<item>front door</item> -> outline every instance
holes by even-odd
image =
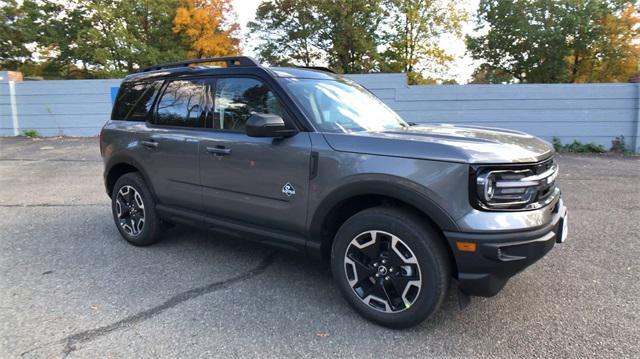
[[[302,132],[287,139],[257,138],[246,136],[244,127],[247,119],[252,113],[270,113],[280,115],[289,126],[293,126],[289,117],[281,102],[264,82],[254,78],[231,77],[217,79],[214,92],[214,104],[211,117],[210,132],[201,141],[199,150],[200,160],[200,177],[203,193],[203,206],[206,212],[216,216],[245,222],[250,224],[283,230],[288,232],[303,233],[306,217],[311,145],[308,133]]]

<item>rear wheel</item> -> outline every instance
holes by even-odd
[[[130,243],[137,246],[144,246],[152,244],[156,242],[160,239],[161,227],[161,223],[155,211],[155,202],[144,180],[140,174],[135,172],[125,174],[118,179],[115,184],[112,193],[112,211],[115,223],[121,235]]]
[[[346,221],[338,231],[333,243],[331,265],[334,278],[343,295],[352,307],[366,318],[381,325],[394,328],[404,328],[413,326],[423,321],[438,309],[446,295],[450,278],[450,266],[447,253],[436,231],[420,217],[408,210],[388,207],[376,207],[359,212]]]

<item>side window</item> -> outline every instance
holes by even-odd
[[[254,113],[266,113],[279,115],[286,120],[286,116],[284,108],[281,103],[272,91],[262,82],[258,80],[249,78],[221,78],[216,81],[213,121],[213,128],[215,129],[239,132],[244,130],[247,119]]]
[[[176,80],[168,83],[163,94],[158,103],[157,110],[156,121],[157,125],[188,127],[205,127],[205,116],[204,105],[206,83],[201,80]]]
[[[127,116],[127,121],[146,121],[152,109],[154,100],[161,87],[162,83],[161,81],[157,81],[150,84],[147,89],[142,95],[137,102],[131,111]]]
[[[146,83],[125,83],[122,84],[118,93],[112,113],[112,120],[125,120],[127,115],[147,90],[150,84]]]

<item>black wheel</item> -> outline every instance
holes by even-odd
[[[144,180],[140,174],[135,172],[123,174],[115,183],[111,197],[112,201],[112,211],[115,223],[121,235],[130,243],[137,246],[144,246],[152,244],[158,241],[161,233],[161,222],[157,216],[155,210],[155,202]]]
[[[364,317],[381,325],[392,328],[406,328],[419,324],[437,310],[446,296],[450,278],[450,265],[447,253],[436,231],[422,219],[411,211],[390,207],[375,207],[358,213],[350,218],[340,227],[333,242],[331,258],[331,266],[334,279],[349,304]]]

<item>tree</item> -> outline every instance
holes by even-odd
[[[173,32],[173,23],[179,4],[179,0],[141,0],[136,1],[122,1],[122,10],[125,14],[128,31],[133,39],[136,39],[137,48],[136,55],[136,63],[141,67],[149,66],[155,64],[183,59],[187,56],[188,47],[182,43],[180,35]]]
[[[485,84],[489,83],[496,84],[502,84],[512,82],[513,76],[501,69],[493,67],[487,64],[483,64],[476,68],[472,76],[471,84]]]
[[[478,11],[478,24],[477,31],[483,35],[467,38],[468,49],[474,58],[484,60],[483,69],[478,74],[487,74],[487,69],[502,76],[489,76],[488,79],[504,80],[504,73],[512,77],[511,81],[535,83],[574,82],[578,81],[579,72],[596,47],[606,45],[603,41],[606,37],[605,19],[611,16],[616,17],[628,2],[616,0],[481,0]]]
[[[309,1],[295,0],[268,0],[262,2],[257,9],[255,21],[250,23],[251,35],[258,37],[259,43],[255,50],[261,60],[273,65],[296,64],[310,66],[322,61],[338,72],[351,73],[372,71],[378,67],[377,47],[379,43],[379,28],[383,15],[383,9],[378,1],[370,0],[352,0],[348,1],[330,0]]]
[[[390,13],[386,27],[389,28],[384,37],[387,47],[383,54],[382,71],[401,71],[411,73],[418,70],[428,68],[432,71],[445,68],[454,58],[440,46],[439,41],[443,35],[448,34],[460,35],[461,23],[466,20],[467,14],[456,6],[455,1],[421,0],[386,0],[387,9]]]
[[[173,61],[184,58],[189,48],[183,45],[181,36],[173,32],[173,20],[180,0],[24,0],[19,8],[22,17],[16,22],[26,35],[25,43],[29,44],[29,58],[15,58],[17,65],[25,74],[54,78],[60,77],[67,78],[116,77],[154,63]],[[30,57],[41,59],[38,63],[31,62]]]
[[[599,22],[599,26],[602,30],[603,36],[599,37],[585,52],[582,60],[575,70],[574,82],[624,82],[628,80],[630,75],[640,70],[640,15],[637,8],[629,3],[624,10],[617,16],[610,14],[605,15]],[[576,62],[571,55],[568,61],[572,63]]]
[[[230,19],[229,16],[233,10],[230,0],[183,0],[180,7],[177,9],[174,21],[173,32],[184,35],[188,41],[191,49],[190,54],[198,58],[237,55],[240,50],[240,40],[236,34],[239,28],[238,24]]]
[[[15,0],[9,0],[4,2],[0,7],[0,62],[4,67],[16,69],[15,68],[21,58],[29,58],[31,53],[26,47],[28,36],[25,28],[20,24],[25,15],[23,9],[19,6]]]
[[[308,66],[324,62],[338,72],[353,73],[376,71],[388,72],[434,70],[444,68],[453,58],[439,46],[440,37],[445,34],[459,35],[461,22],[465,19],[466,13],[458,8],[453,0],[386,0],[382,1],[368,0],[320,0],[314,1],[292,0],[265,0],[258,7],[255,21],[249,23],[252,36],[258,36],[259,43],[255,50],[261,60],[273,64],[301,64]],[[425,81],[420,73],[409,75],[417,81]]]
[[[507,73],[519,82],[557,82],[565,80],[564,47],[564,36],[558,30],[556,15],[557,11],[548,7],[554,7],[552,3],[541,0],[481,0],[478,11],[478,26],[475,31],[487,33],[479,37],[467,37],[467,46],[474,59],[482,59],[486,62],[484,68]]]
[[[309,1],[303,0],[277,0],[275,1],[264,1],[257,7],[255,20],[247,24],[252,36],[257,36],[259,41],[256,51],[259,59],[272,65],[283,65],[300,64],[307,66],[312,66],[324,56],[319,45],[318,35],[322,28],[317,13],[317,7]]]
[[[318,1],[319,22],[323,25],[319,34],[319,45],[327,54],[329,66],[340,72],[347,73],[358,73],[369,72],[376,69],[378,65],[378,56],[377,47],[380,41],[378,30],[384,15],[383,9],[378,0],[353,0],[349,1],[335,0]]]

